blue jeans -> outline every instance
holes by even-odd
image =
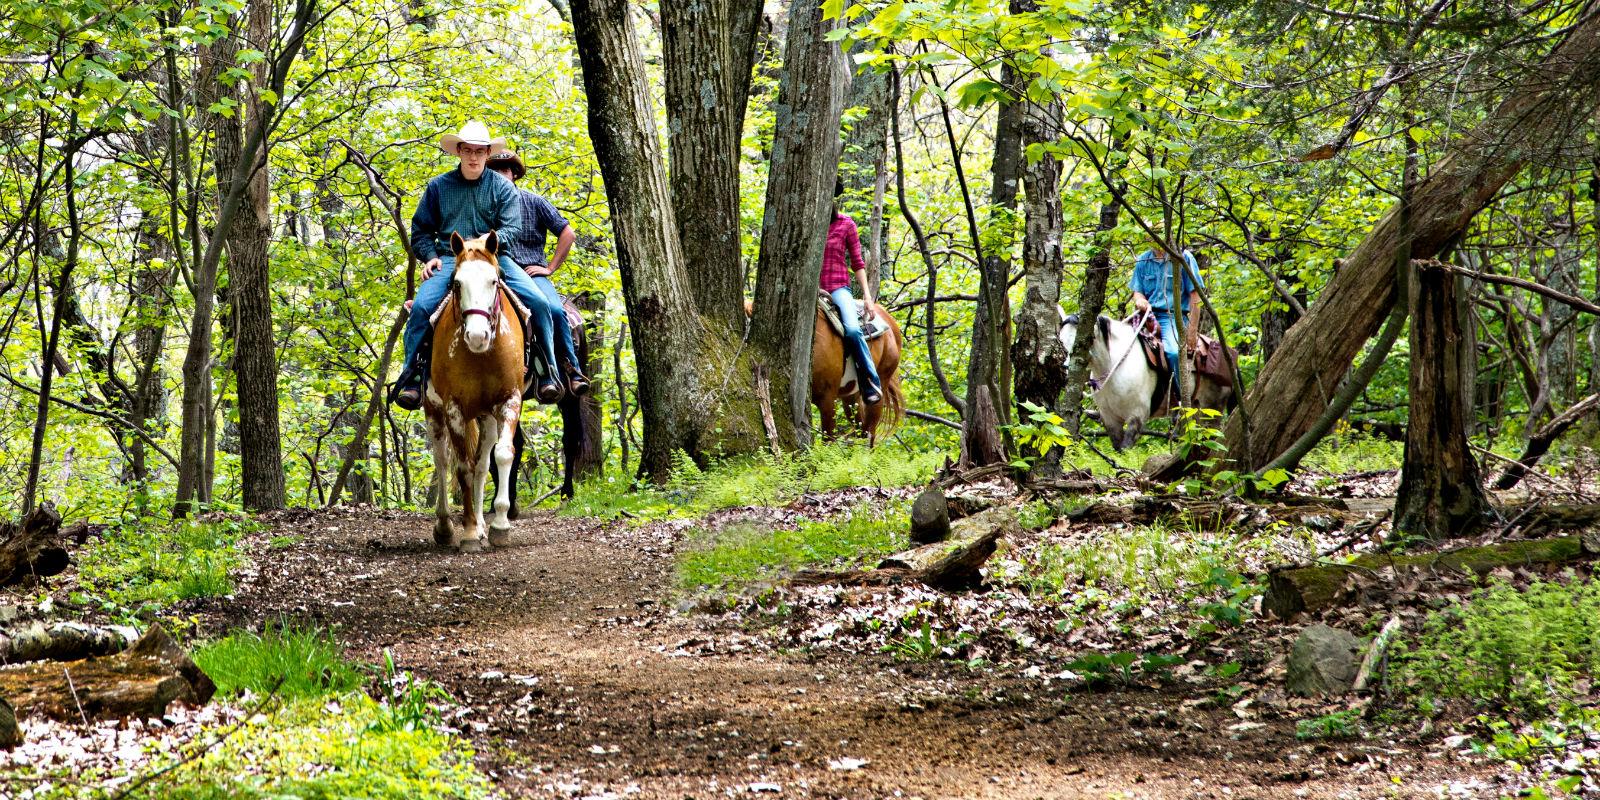
[[[1176,372],[1178,361],[1179,347],[1178,328],[1179,322],[1168,309],[1151,309],[1160,326],[1162,344],[1166,355],[1169,370]]]
[[[431,329],[430,318],[451,290],[454,267],[454,256],[443,256],[441,267],[418,287],[405,332],[405,358],[402,375],[408,374],[413,367],[417,351]],[[522,303],[532,310],[537,320],[547,301],[532,280],[506,256],[500,256],[501,278]],[[412,376],[412,382],[417,383],[422,376]]]
[[[881,390],[881,382],[871,355],[869,347],[860,323],[859,309],[848,287],[842,287],[831,292],[830,295],[839,312],[845,331],[846,346],[856,360],[858,373],[864,378],[863,384],[869,383],[874,390]],[[867,394],[866,385],[862,385],[862,394]]]
[[[583,366],[576,353],[572,333],[562,303],[562,299],[548,276],[542,276],[531,279],[543,296],[547,313],[541,314],[541,308],[530,306],[535,322],[539,329],[547,350],[551,355],[552,375],[559,375],[558,364],[554,359],[552,344],[559,347],[559,352],[573,369],[581,374]]]

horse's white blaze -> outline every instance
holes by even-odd
[[[471,352],[479,354],[487,352],[492,345],[494,332],[489,323],[489,319],[479,314],[465,315],[467,310],[480,310],[492,313],[498,300],[497,295],[499,271],[498,265],[485,261],[474,259],[458,263],[454,279],[456,283],[458,304],[463,316],[463,339]]]

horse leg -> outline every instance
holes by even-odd
[[[462,460],[457,469],[457,477],[463,496],[463,521],[464,531],[460,543],[461,551],[467,553],[481,552],[484,548],[483,490],[487,475],[486,465],[495,440],[483,430],[484,426],[480,419],[466,422],[467,434]]]
[[[520,396],[510,400],[502,407],[497,440],[492,444],[497,471],[497,491],[494,503],[494,515],[488,530],[488,538],[491,546],[502,547],[509,543],[510,523],[507,515],[511,505],[508,493],[514,496],[515,492],[508,490],[512,483],[510,477],[515,461],[515,452],[513,441],[518,430],[518,417],[520,409]]]
[[[520,519],[519,498],[517,483],[521,470],[522,460],[525,444],[525,437],[519,422],[513,427],[511,467],[508,474],[496,473],[497,479],[497,498],[499,494],[501,485],[509,482],[509,508],[507,516],[508,520],[515,520]]]
[[[1136,417],[1127,423],[1123,431],[1123,442],[1121,447],[1117,448],[1119,451],[1128,449],[1136,444],[1139,436],[1142,431],[1144,419]]]
[[[816,401],[819,412],[822,433],[825,441],[831,441],[835,438],[836,418],[836,407],[837,403],[836,396],[830,392],[824,392],[820,400]]]
[[[876,442],[876,430],[882,415],[883,403],[867,404],[863,401],[859,403],[858,412],[860,416],[862,430],[868,441],[869,448],[874,447]]]
[[[449,477],[452,471],[450,438],[443,425],[430,418],[429,423],[429,436],[434,452],[434,464],[436,519],[434,527],[434,540],[439,547],[452,547],[455,543],[455,534],[449,518]]]

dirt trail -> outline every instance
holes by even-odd
[[[299,536],[292,544],[256,553],[258,572],[211,619],[216,626],[251,625],[281,616],[332,623],[355,657],[376,662],[387,647],[401,666],[443,684],[467,709],[454,723],[477,743],[480,761],[510,796],[702,798],[750,793],[784,797],[1145,798],[1436,797],[1439,785],[1463,778],[1461,764],[1429,761],[1425,754],[1373,747],[1299,745],[1287,720],[1240,732],[1232,712],[1185,707],[1182,696],[1150,691],[1069,694],[1038,681],[994,680],[958,667],[856,657],[775,656],[751,651],[686,656],[708,637],[694,618],[664,613],[657,604],[671,604],[672,526],[633,528],[539,514],[516,524],[511,547],[469,557],[434,550],[426,516],[365,509],[279,517],[272,534]]]

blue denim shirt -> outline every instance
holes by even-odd
[[[1134,269],[1129,281],[1129,288],[1144,295],[1153,309],[1160,311],[1170,311],[1172,307],[1170,287],[1172,267],[1170,260],[1157,260],[1153,250],[1147,250],[1136,259]],[[1189,295],[1197,286],[1204,287],[1195,259],[1190,251],[1184,250],[1182,255],[1187,266],[1183,274],[1182,308],[1186,313],[1190,307]]]

